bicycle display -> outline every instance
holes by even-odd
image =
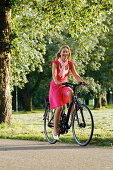
[[[78,83],[80,84],[64,83],[62,83],[62,85],[70,87],[73,89],[74,95],[72,100],[68,108],[67,115],[65,112],[64,106],[61,114],[60,119],[58,124],[59,136],[62,134],[68,133],[68,130],[72,127],[73,136],[77,143],[82,146],[85,146],[91,141],[93,133],[94,127],[94,123],[92,114],[90,110],[86,105],[82,104],[81,103],[77,98],[75,89],[77,88],[75,87],[82,85],[86,85],[82,82]],[[45,135],[49,143],[53,144],[57,142],[58,141],[54,139],[52,133],[54,126],[54,119],[55,109],[50,109],[50,106],[49,101],[46,101],[45,104],[44,123],[44,129]],[[72,113],[72,117],[70,122],[70,115],[71,111],[73,104],[74,106],[74,112]]]

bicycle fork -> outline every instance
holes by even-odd
[[[82,122],[83,123],[80,123],[79,118],[77,111],[78,111],[77,106],[77,104],[75,104],[75,114],[78,125],[78,126],[82,128],[83,127],[84,129],[86,125],[83,113],[83,109],[81,108],[79,109],[80,111],[79,115],[80,114],[81,114]]]
[[[80,111],[82,118],[83,123],[79,123],[81,124],[78,126],[85,128],[86,125],[83,113],[83,109],[81,108],[80,107]]]

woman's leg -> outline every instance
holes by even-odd
[[[55,112],[54,119],[54,135],[57,136],[58,134],[58,123],[62,109],[62,106],[59,107],[58,106]]]

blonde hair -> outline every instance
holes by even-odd
[[[61,47],[57,54],[56,55],[56,60],[60,59],[58,58],[62,56],[60,54],[63,48],[67,48],[69,52],[68,61],[70,58],[71,54],[71,50],[69,46],[68,45],[65,45],[61,46]]]

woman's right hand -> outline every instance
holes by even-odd
[[[62,83],[58,81],[55,81],[55,84],[59,86],[63,84]]]

